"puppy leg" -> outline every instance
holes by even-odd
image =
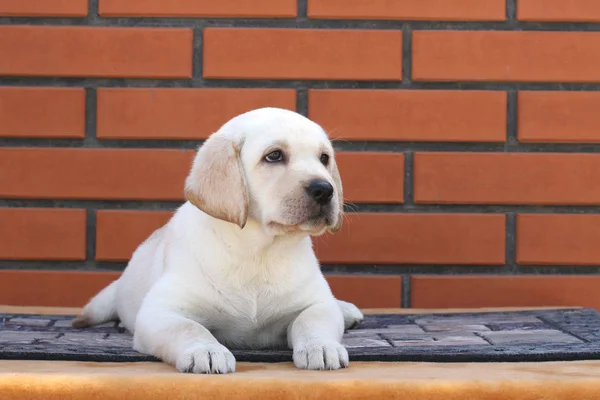
[[[231,352],[217,341],[211,333],[203,325],[167,308],[146,306],[142,306],[136,321],[134,337],[134,349],[143,353],[151,354],[174,366],[181,372],[202,373],[214,373],[218,374],[234,372],[236,360]]]
[[[364,318],[363,314],[354,304],[340,300],[337,300],[339,306],[342,312],[344,319],[344,325],[345,329],[352,329],[356,327],[361,323]]]
[[[293,361],[298,368],[316,370],[333,370],[347,367],[350,363],[347,351],[341,343],[344,330],[344,319],[340,307],[335,301],[323,303],[317,303],[304,310],[293,322],[288,332],[288,341],[293,350]]]

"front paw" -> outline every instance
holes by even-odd
[[[298,346],[293,351],[293,361],[297,368],[313,370],[333,370],[349,367],[349,357],[346,348],[339,343],[335,342],[309,342]]]
[[[358,327],[364,318],[363,314],[358,307],[351,303],[339,300],[338,299],[338,303],[342,312],[344,319],[344,326],[345,330],[352,329]]]
[[[176,362],[176,367],[179,371],[189,373],[216,374],[222,374],[234,372],[236,361],[232,353],[225,347],[220,344],[211,344],[198,344],[185,349],[183,353],[178,356]]]

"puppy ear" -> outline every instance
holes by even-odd
[[[245,225],[247,220],[249,199],[243,167],[240,158],[240,145],[229,138],[218,135],[211,135],[199,149],[194,160],[190,173],[185,181],[185,199],[207,214],[215,218],[236,224],[242,229]]]
[[[336,224],[327,230],[331,233],[334,233],[340,230],[343,222],[344,210],[344,205],[343,188],[341,179],[335,159],[332,158],[332,177],[334,184],[336,195],[337,193],[339,207],[338,216],[338,220]]]

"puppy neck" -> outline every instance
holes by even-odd
[[[308,238],[306,235],[289,234],[283,235],[279,235],[270,231],[254,218],[249,217],[243,229],[236,224],[221,220],[213,217],[200,210],[188,202],[182,206],[180,215],[176,216],[176,219],[184,219],[190,233],[189,237],[201,237],[204,241],[208,237],[214,237],[213,245],[222,246],[233,256],[236,254],[248,254],[246,255],[268,252],[270,249],[283,246],[289,246]],[[192,234],[192,232],[197,232],[197,234]]]
[[[306,263],[302,264],[303,256],[310,255],[312,248],[310,237],[303,235],[271,235],[258,221],[249,218],[246,226],[242,229],[236,225],[210,216],[187,202],[176,214],[172,223],[179,223],[186,227],[179,239],[187,242],[189,247],[196,255],[200,261],[207,261],[207,253],[219,258],[220,262],[202,262],[202,267],[205,273],[210,273],[213,279],[219,279],[233,272],[237,274],[235,280],[241,282],[250,282],[260,277],[260,282],[275,281],[282,281],[291,274],[290,269],[299,268],[299,264],[288,260],[298,260],[302,270],[306,270]]]
[[[231,223],[213,218],[211,218],[211,225],[223,241],[227,243],[232,249],[238,249],[245,252],[252,253],[267,252],[270,248],[277,247],[284,245],[288,246],[298,242],[308,237],[307,235],[294,233],[286,234],[279,234],[270,230],[254,218],[250,217],[243,228]]]

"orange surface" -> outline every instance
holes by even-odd
[[[135,249],[143,242],[157,229],[167,223],[174,213],[166,211],[141,211],[119,210],[98,210],[96,214],[96,248],[95,259],[105,261],[128,261],[131,257]]]
[[[2,25],[0,31],[0,75],[11,76],[107,77],[170,78],[190,78],[192,73],[192,30],[180,28],[135,28],[99,27]]]
[[[477,91],[429,90],[425,91],[409,90],[372,90],[366,89],[344,90],[327,90],[311,89],[308,94],[309,100],[308,116],[324,127],[332,138],[345,140],[390,141],[493,142],[504,142],[506,138],[506,93],[498,91]]]
[[[445,152],[431,153],[417,152],[414,156],[414,197],[416,203],[443,204],[535,204],[581,205],[600,204],[600,187],[597,183],[600,179],[600,154],[522,153],[449,153]]]
[[[233,88],[219,89],[155,88],[99,88],[97,104],[97,137],[104,139],[205,139],[220,128],[225,122],[239,114],[261,107],[277,107],[296,111],[296,91],[292,89],[253,89]]]
[[[168,1],[160,0],[99,0],[99,14],[106,17],[112,16],[161,17],[257,17],[273,18],[280,17],[295,17],[297,12],[296,0],[229,0],[225,1],[203,0],[172,0]]]
[[[56,16],[67,17],[75,17],[88,15],[88,0],[0,0],[0,16],[31,16],[36,17],[47,16],[58,17]]]
[[[320,261],[326,263],[365,263],[446,264],[505,264],[505,215],[461,214],[420,214],[360,213],[347,215],[348,222],[334,235],[324,236],[315,241],[315,247]]]
[[[235,79],[293,79],[402,80],[402,32],[397,30],[340,30],[318,29],[273,29],[251,28],[206,28],[204,32],[203,53],[203,74],[204,78]]]
[[[389,152],[337,152],[335,156],[343,184],[345,203],[392,203],[399,204],[404,202],[404,154]]]
[[[0,208],[0,259],[33,260],[84,260],[86,256],[86,210],[79,209],[5,208]]]
[[[600,3],[596,0],[517,0],[517,19],[524,21],[549,21],[596,22],[600,21]]]
[[[596,45],[600,39],[600,32],[545,32],[523,31],[413,31],[413,61],[412,72],[414,81],[487,81],[550,82],[600,82],[600,48]]]
[[[361,308],[400,307],[402,294],[402,277],[396,276],[350,275],[352,276],[334,275],[327,274],[326,277],[332,291],[337,298],[357,304]]]
[[[600,309],[600,277],[594,276],[581,275],[577,276],[425,276],[412,276],[411,306],[417,308],[462,308],[485,307],[555,307],[559,306],[572,307],[586,307]]]
[[[78,307],[83,307],[90,298],[110,283],[119,277],[120,273],[112,272],[69,271],[13,270],[0,270],[0,304],[16,306]]]
[[[598,246],[598,237],[600,237],[600,215],[564,214],[522,214],[517,216],[516,245],[516,259],[519,264],[558,265],[598,265],[600,261],[600,246]]]
[[[372,19],[423,20],[447,20],[468,21],[477,20],[500,21],[504,20],[506,16],[505,0],[420,0],[416,1],[412,0],[308,0],[308,17],[313,18],[325,18]]]
[[[262,400],[285,399],[328,400],[332,398],[342,400],[375,398],[410,400],[596,400],[600,391],[600,361],[537,363],[373,363],[352,363],[350,368],[338,371],[299,371],[290,363],[273,364],[239,363],[237,373],[219,376],[184,374],[174,371],[172,367],[158,363],[88,363],[32,361],[0,361],[0,391],[8,398],[22,399],[109,400],[131,400],[155,398],[198,399],[245,399]]]
[[[83,138],[85,134],[85,109],[86,105],[85,92],[84,88],[0,87],[0,137],[45,138]]]
[[[11,198],[131,199],[181,200],[183,196],[183,184],[190,168],[194,152],[171,149],[90,149],[65,148],[0,148],[0,170],[4,171],[0,178],[0,196]]]
[[[600,104],[600,93],[596,92],[546,91],[519,91],[518,96],[518,138],[520,142],[545,142],[568,143],[595,143],[600,142]]]

